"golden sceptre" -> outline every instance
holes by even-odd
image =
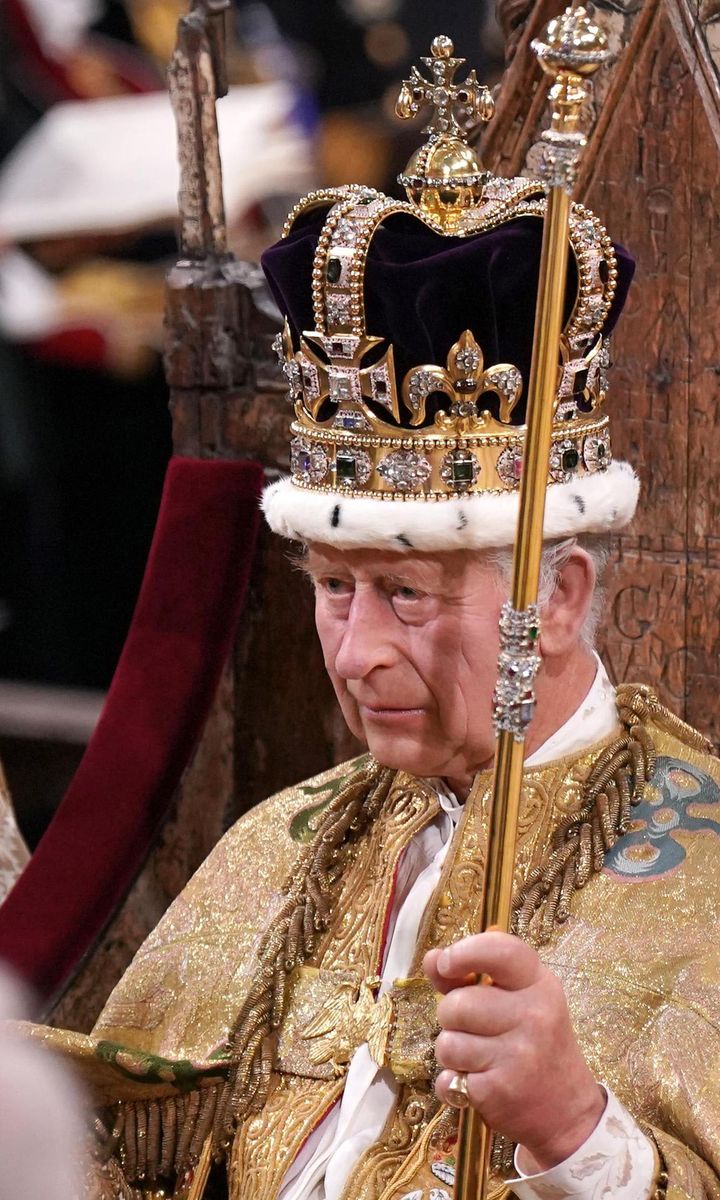
[[[549,24],[544,38],[531,43],[543,69],[554,80],[550,92],[552,115],[549,129],[542,135],[542,177],[547,192],[527,410],[525,447],[519,499],[518,527],[514,552],[511,599],[503,608],[500,624],[500,651],[493,713],[497,736],[492,798],[487,839],[487,855],[480,928],[510,931],[517,829],[523,774],[525,732],[534,712],[534,679],[541,662],[538,652],[539,622],[537,603],[546,488],[548,483],[552,422],[558,379],[568,254],[570,205],[578,160],[586,143],[581,128],[581,111],[590,91],[584,80],[609,58],[606,38],[581,7],[571,7]],[[460,1114],[455,1200],[484,1200],[488,1193],[493,1135],[475,1110],[466,1106]]]

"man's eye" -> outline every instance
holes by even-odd
[[[328,577],[320,581],[321,585],[327,593],[333,596],[338,596],[347,595],[352,590],[352,586],[348,581],[340,579],[336,577]]]
[[[396,588],[395,593],[396,597],[402,600],[412,600],[419,599],[421,594],[416,590],[407,586],[400,586]]]

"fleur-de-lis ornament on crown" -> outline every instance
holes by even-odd
[[[495,364],[485,371],[483,352],[470,330],[465,330],[449,351],[445,368],[435,365],[427,365],[412,369],[405,377],[402,390],[405,403],[413,413],[413,425],[424,422],[427,398],[434,393],[444,393],[452,402],[449,412],[437,411],[433,422],[438,429],[460,435],[479,432],[498,425],[507,426],[522,392],[523,382],[520,372],[510,363]],[[499,423],[488,410],[479,408],[478,401],[486,393],[495,393],[500,400]]]

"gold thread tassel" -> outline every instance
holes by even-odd
[[[545,504],[567,270],[571,197],[578,161],[586,141],[579,127],[581,111],[589,92],[583,80],[609,58],[605,36],[581,7],[571,7],[549,25],[544,39],[532,43],[543,70],[553,78],[551,127],[542,136],[543,155],[542,176],[547,190],[528,402],[526,444],[520,489],[518,527],[514,553],[511,601],[503,608],[498,682],[495,695],[496,754],[480,929],[510,929],[511,924],[518,814],[522,785],[525,731],[533,716],[535,675],[539,667],[537,602]],[[484,1200],[488,1194],[493,1134],[474,1109],[467,1107],[460,1111],[457,1173],[455,1200]],[[551,898],[555,907],[563,898],[562,875]]]

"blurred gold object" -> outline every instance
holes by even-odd
[[[101,329],[106,343],[107,368],[116,374],[131,379],[143,378],[155,365],[162,346],[164,289],[164,273],[162,269],[148,265],[99,259],[95,259],[64,273],[58,280],[58,293],[64,321],[80,323],[86,322]]]
[[[429,81],[413,66],[409,80],[403,81],[395,110],[400,119],[412,119],[427,105],[433,105],[433,114],[427,127],[428,139],[411,157],[399,181],[406,188],[408,199],[427,215],[442,223],[445,232],[452,232],[464,211],[480,203],[484,182],[489,178],[476,153],[468,144],[464,131],[457,119],[456,110],[463,114],[466,125],[489,120],[494,112],[494,103],[488,89],[478,82],[473,69],[462,83],[454,82],[454,75],[466,59],[454,57],[454,45],[450,38],[442,35],[433,39],[430,56],[422,59],[433,77]]]
[[[482,931],[495,927],[509,932],[511,925],[518,818],[522,787],[525,730],[532,719],[534,703],[533,680],[539,664],[537,602],[546,492],[548,483],[554,396],[556,388],[568,261],[570,204],[577,164],[586,140],[578,125],[589,92],[583,81],[609,58],[605,36],[581,7],[571,7],[549,24],[545,39],[532,42],[543,70],[553,78],[551,127],[542,136],[542,176],[548,195],[543,235],[528,403],[524,465],[520,485],[518,528],[514,551],[511,601],[501,619],[499,674],[495,698],[496,752],[480,925]],[[460,1114],[455,1200],[485,1200],[489,1193],[493,1134],[475,1110],[466,1107]]]
[[[178,20],[187,10],[187,0],[128,0],[127,7],[130,20],[135,36],[142,47],[164,68],[170,60],[175,44]]]

